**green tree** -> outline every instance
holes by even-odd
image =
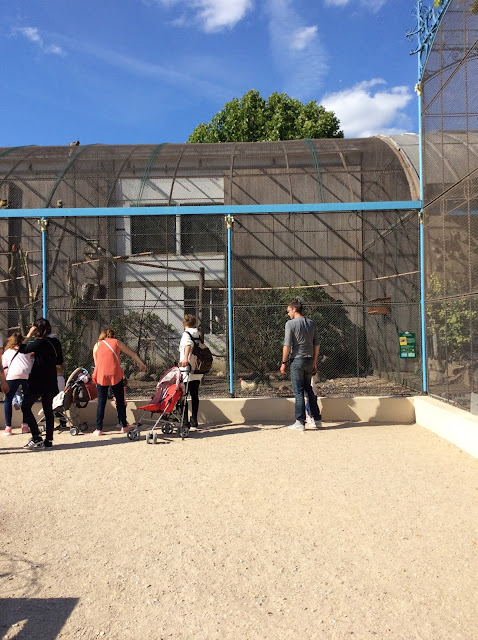
[[[124,342],[139,355],[142,361],[146,364],[148,373],[157,373],[158,364],[170,362],[177,353],[180,334],[171,325],[166,323],[154,312],[142,310],[143,312],[131,311],[123,315],[119,315],[111,319],[110,326],[114,329],[116,337]],[[136,365],[130,358],[121,353],[121,359],[124,364],[125,373],[128,378],[136,370]]]
[[[429,302],[427,306],[428,327],[436,343],[438,352],[442,358],[447,355],[450,360],[462,360],[469,357],[471,344],[473,336],[473,330],[478,316],[478,312],[474,310],[470,298],[465,295],[458,297],[459,291],[456,283],[448,283],[447,296],[456,296],[443,300],[445,293],[445,287],[435,274],[431,274],[428,281],[427,295],[434,302]]]
[[[197,126],[189,137],[188,142],[193,143],[244,142],[290,140],[309,138],[343,138],[339,120],[332,111],[327,111],[315,101],[305,104],[282,93],[274,93],[265,101],[256,90],[250,90],[241,99],[235,98],[226,104],[212,119],[210,123],[202,123]]]
[[[320,342],[320,350],[318,370],[321,379],[327,379],[353,375],[366,375],[370,373],[370,362],[367,350],[365,333],[362,328],[352,323],[349,317],[347,308],[333,298],[321,287],[301,288],[291,288],[281,290],[249,291],[237,291],[235,297],[235,348],[236,370],[238,374],[256,374],[259,380],[266,380],[268,373],[275,372],[279,369],[282,353],[287,304],[295,297],[300,296],[304,299],[306,315],[316,323]]]

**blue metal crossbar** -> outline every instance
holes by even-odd
[[[216,205],[194,206],[147,207],[75,208],[23,209],[6,209],[1,211],[0,218],[27,218],[88,217],[135,216],[170,215],[213,214],[228,215],[272,213],[320,213],[353,211],[421,210],[423,204],[419,201],[384,201],[380,202],[315,203],[248,205]]]

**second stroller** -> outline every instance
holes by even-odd
[[[87,407],[90,401],[97,398],[97,391],[96,386],[92,381],[88,370],[82,367],[77,367],[68,378],[66,382],[64,391],[60,391],[54,398],[52,407],[56,418],[59,419],[60,425],[56,428],[60,432],[64,430],[69,429],[71,435],[75,436],[88,430],[88,425],[86,421],[81,422],[80,416],[74,409],[83,409]],[[44,422],[44,416],[39,424],[43,426]],[[44,412],[41,409],[40,414]]]

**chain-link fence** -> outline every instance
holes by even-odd
[[[426,270],[426,310],[429,392],[474,413],[478,413],[478,345],[476,336],[478,327],[478,75],[478,16],[470,14],[471,1],[452,0],[437,32],[423,76],[423,149],[424,223]]]
[[[321,395],[375,395],[404,393],[421,390],[421,367],[419,329],[418,246],[418,217],[416,212],[382,212],[336,213],[256,217],[252,222],[249,217],[237,216],[234,234],[234,315],[235,369],[238,374],[241,393],[290,393],[290,387],[278,373],[282,352],[287,303],[295,296],[304,298],[307,315],[316,322],[321,345],[318,371]],[[404,358],[400,348],[400,334],[408,332],[415,341],[413,356]],[[257,283],[266,276],[269,286],[244,287],[246,281]],[[247,241],[251,235],[255,242]]]
[[[417,343],[416,359],[400,358],[399,336],[403,331],[419,335],[417,272],[417,212],[356,213],[327,214],[237,216],[232,237],[234,384],[235,395],[290,395],[290,382],[279,374],[287,303],[298,294],[305,299],[307,314],[316,322],[321,343],[319,370],[321,395],[390,394],[420,390],[420,349]],[[46,235],[48,317],[64,347],[66,371],[92,364],[92,348],[102,328],[108,326],[147,363],[147,372],[139,373],[130,359],[123,359],[130,395],[149,395],[162,372],[177,361],[184,313],[195,313],[215,357],[215,366],[204,382],[203,393],[222,397],[229,394],[226,265],[226,234],[223,216],[202,214],[199,225],[194,216],[134,217],[70,217],[49,219]],[[42,310],[42,257],[40,228],[36,220],[19,218],[0,221],[11,232],[2,234],[2,322],[7,334],[18,329],[24,333]],[[268,256],[260,259],[256,245],[246,241],[250,233]],[[251,288],[250,282],[261,280],[268,286]],[[288,247],[286,256],[273,245]]]
[[[235,215],[230,251],[233,298],[233,385],[235,395],[291,395],[290,381],[279,374],[286,305],[293,295],[304,297],[308,314],[316,321],[320,339],[319,394],[334,395],[410,393],[421,390],[418,291],[418,236],[416,211],[340,211],[340,202],[411,201],[417,194],[417,179],[392,140],[377,139],[323,140],[252,144],[108,146],[0,149],[0,195],[3,209],[43,209],[48,220],[43,239],[37,218],[13,217],[1,219],[0,270],[3,285],[0,312],[4,334],[19,329],[25,333],[32,320],[41,314],[44,293],[52,327],[63,343],[67,370],[92,364],[92,348],[102,328],[109,325],[147,363],[147,372],[139,373],[129,359],[124,360],[129,395],[149,395],[162,372],[177,361],[183,314],[195,312],[215,357],[214,370],[204,379],[203,395],[229,395],[230,387],[227,287],[227,233],[224,217],[230,205],[277,204],[291,206],[288,213],[249,212]],[[326,213],[293,210],[300,202],[336,202],[338,210]],[[121,215],[74,216],[77,208],[105,210],[114,206]],[[417,339],[415,350],[404,353],[399,344],[403,332]],[[47,291],[41,289],[45,267]],[[210,205],[221,205],[221,214]]]

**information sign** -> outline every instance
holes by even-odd
[[[400,354],[400,358],[416,358],[416,334],[408,331],[399,334]]]

